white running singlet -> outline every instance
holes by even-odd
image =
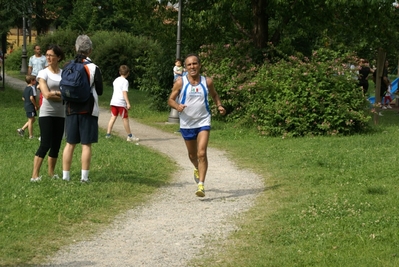
[[[182,79],[183,84],[178,99],[178,103],[186,105],[183,111],[179,113],[180,121],[180,128],[185,129],[191,129],[198,128],[211,125],[211,115],[209,107],[208,97],[208,93],[209,93],[206,81],[206,77],[200,75],[200,83],[197,85],[191,85],[189,81],[187,76],[183,76]]]

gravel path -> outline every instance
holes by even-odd
[[[145,205],[129,210],[116,218],[108,228],[87,240],[64,247],[43,266],[72,266],[76,267],[91,266],[187,266],[189,261],[201,256],[201,250],[207,245],[210,249],[208,241],[226,238],[230,232],[236,229],[233,218],[237,218],[252,206],[256,197],[264,188],[262,178],[247,170],[240,169],[228,159],[225,152],[212,148],[208,148],[208,156],[209,166],[205,185],[206,193],[206,198],[199,198],[195,196],[196,186],[193,179],[193,168],[187,156],[187,152],[180,134],[170,134],[131,120],[131,128],[134,134],[141,139],[140,144],[151,148],[167,155],[178,164],[178,168],[170,185],[159,189]],[[101,110],[99,121],[100,127],[106,128],[110,115],[108,110]],[[21,89],[26,85],[22,82],[6,76],[7,83]],[[113,130],[124,137],[125,133],[120,119],[116,122]],[[104,141],[100,138],[99,143]]]

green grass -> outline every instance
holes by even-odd
[[[110,223],[116,215],[146,201],[155,190],[168,182],[176,166],[169,159],[141,146],[129,145],[117,139],[112,139],[93,145],[93,156],[90,176],[94,182],[87,184],[79,183],[80,171],[80,145],[75,152],[71,173],[72,181],[68,183],[58,180],[51,180],[47,175],[47,162],[43,164],[41,171],[43,178],[41,183],[33,183],[29,181],[32,172],[33,158],[40,142],[36,139],[31,140],[17,136],[16,130],[26,122],[26,118],[21,99],[21,92],[7,88],[0,92],[2,116],[0,123],[2,139],[0,145],[0,175],[1,179],[0,184],[0,266],[38,263],[65,244],[84,238]],[[56,173],[61,175],[62,171],[60,161],[56,168]],[[34,126],[35,135],[38,136],[39,131],[37,121]],[[65,144],[63,141],[61,152]],[[105,131],[100,134],[105,136]]]
[[[265,177],[266,190],[259,198],[255,207],[245,215],[243,220],[239,222],[241,229],[228,240],[220,244],[221,249],[196,266],[399,266],[399,212],[398,156],[399,114],[395,111],[387,111],[379,120],[378,126],[372,134],[347,137],[325,137],[288,139],[259,137],[250,131],[244,131],[230,127],[212,133],[212,143],[227,150],[241,166],[252,168]]]
[[[265,189],[256,201],[256,205],[236,222],[241,230],[211,248],[206,245],[201,262],[191,263],[199,266],[399,266],[399,185],[398,181],[399,117],[397,111],[387,110],[382,117],[378,117],[378,124],[370,134],[347,137],[325,137],[288,139],[261,137],[254,131],[229,124],[214,121],[209,146],[221,148],[241,167],[251,169],[264,177]],[[166,182],[173,165],[165,158],[152,152],[141,146],[123,147],[124,143],[112,139],[108,146],[100,144],[94,146],[94,164],[91,173],[98,182],[84,186],[75,181],[66,184],[61,181],[46,180],[38,184],[29,183],[33,155],[38,144],[17,138],[15,130],[25,121],[19,92],[7,90],[1,93],[3,119],[0,123],[2,133],[0,174],[3,178],[0,183],[0,237],[0,265],[40,262],[46,254],[56,251],[59,246],[84,237],[107,225],[115,215],[144,201],[153,190]],[[140,121],[167,131],[175,131],[177,126],[160,123],[167,120],[168,112],[159,113],[147,108],[149,101],[145,93],[132,90],[129,95],[133,107],[129,114]],[[112,91],[108,88],[100,100],[103,105],[108,106]],[[73,168],[77,177],[79,159],[75,158]],[[121,160],[129,164],[118,164]],[[127,152],[133,156],[124,157]]]

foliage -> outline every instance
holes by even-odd
[[[66,59],[68,59],[72,58],[75,54],[75,42],[77,35],[78,37],[78,32],[67,29],[68,30],[58,30],[44,35],[38,36],[37,41],[36,39],[37,44],[41,46],[42,50],[42,53],[45,53],[47,47],[52,44],[56,44],[61,47],[65,54]]]
[[[170,66],[164,66],[170,61],[164,60],[167,56],[167,51],[163,50],[160,43],[147,37],[137,36],[124,32],[112,32],[100,31],[93,34],[92,38],[93,44],[98,44],[93,50],[92,57],[93,61],[101,67],[102,73],[105,80],[111,83],[118,75],[119,66],[123,64],[128,65],[131,70],[128,78],[131,87],[144,91],[150,91],[151,106],[158,110],[165,110],[167,105],[165,100],[169,92],[161,82],[167,80],[166,75],[171,76]],[[165,68],[170,72],[165,74]]]
[[[203,75],[212,77],[214,82],[215,87],[223,103],[223,105],[228,112],[227,120],[232,121],[240,118],[241,116],[240,112],[235,109],[240,106],[241,106],[247,102],[246,96],[241,95],[234,93],[234,88],[238,88],[255,76],[258,68],[253,59],[258,51],[252,47],[249,41],[245,40],[241,40],[234,43],[221,45],[202,45],[199,55],[201,60]],[[220,116],[217,116],[218,119],[224,119]],[[214,107],[214,111],[216,111],[216,107]]]
[[[392,5],[392,1],[372,0],[353,1],[349,0],[334,1],[298,0],[293,1],[267,0],[240,1],[236,0],[192,0],[183,2],[182,13],[182,49],[187,52],[196,52],[203,44],[230,43],[237,39],[249,39],[254,47],[263,48],[267,47],[267,42],[271,42],[287,55],[299,52],[309,57],[313,50],[324,47],[342,51],[357,51],[361,57],[372,59],[377,48],[382,47],[391,55],[397,55],[395,44],[399,40],[399,35],[396,29],[399,25],[399,13]],[[139,35],[146,35],[161,42],[167,34],[172,34],[170,25],[176,25],[177,10],[168,6],[168,2],[176,4],[178,0],[165,1],[119,0],[99,0],[95,1],[79,0],[74,1],[60,0],[23,0],[15,2],[0,0],[2,8],[1,14],[5,19],[1,31],[7,32],[12,23],[20,26],[22,13],[27,14],[33,26],[41,34],[49,30],[51,25],[56,28],[71,29],[80,33],[102,30],[111,31],[124,31]],[[168,37],[167,41],[174,41]]]
[[[327,49],[322,49],[315,51],[310,61],[307,57],[302,59],[293,56],[270,65],[266,60],[264,65],[260,67],[252,63],[245,41],[234,45],[227,45],[222,48],[214,46],[204,46],[201,53],[207,73],[214,78],[214,82],[224,104],[229,112],[225,120],[255,126],[262,135],[271,135],[290,136],[352,134],[367,131],[370,117],[365,114],[368,103],[364,98],[358,86],[356,73],[350,72],[348,62],[355,62],[355,58],[347,54],[343,55]],[[272,46],[268,52],[272,53]],[[232,57],[225,57],[227,53]],[[242,56],[236,57],[236,53]]]
[[[156,59],[159,55],[160,49],[156,42],[144,37],[138,37],[125,32],[115,32],[100,31],[92,34],[91,39],[92,39],[94,48],[91,56],[94,62],[100,66],[105,80],[112,82],[118,75],[119,66],[123,64],[128,65],[131,70],[130,74],[128,78],[132,87],[144,89],[145,88],[154,86],[153,81],[145,80],[146,72],[150,72],[154,69],[150,65],[154,63],[154,58]],[[143,83],[143,81],[150,82],[150,84]]]
[[[8,54],[7,55],[6,59],[4,62],[6,70],[12,70],[19,71],[21,70],[22,60],[21,58],[22,54],[22,49],[20,48],[16,48],[12,53]],[[29,57],[29,53],[28,51],[32,51],[33,53],[33,46],[27,46],[27,63],[28,63]]]
[[[256,125],[261,134],[266,135],[294,136],[315,135],[345,135],[363,132],[368,129],[368,122],[370,118],[365,112],[369,104],[363,96],[361,90],[357,85],[357,74],[350,71],[347,62],[352,62],[350,58],[344,56],[340,57],[331,51],[320,50],[315,51],[311,60],[298,58],[292,56],[288,61],[284,60],[272,65],[266,64],[259,70],[256,77],[244,86],[241,91],[247,101],[246,105],[242,105],[242,115],[246,118],[251,118]],[[327,59],[323,60],[324,53],[328,53]]]
[[[299,52],[306,56],[311,56],[312,51],[321,48],[328,48],[342,52],[357,51],[360,57],[371,59],[375,57],[375,51],[381,46],[391,55],[397,55],[397,50],[395,45],[398,41],[399,35],[396,30],[399,25],[399,12],[392,7],[392,1],[371,1],[367,0],[357,1],[344,0],[340,1],[298,0],[293,1],[269,0],[240,1],[236,0],[195,0],[191,1],[183,1],[183,31],[185,39],[191,41],[184,45],[191,51],[196,51],[202,44],[230,43],[235,39],[246,39],[252,42],[253,48],[260,44],[260,48],[266,48],[269,41],[286,54],[292,55]],[[264,13],[257,21],[258,12]],[[179,2],[174,0],[173,3]]]
[[[0,0],[1,12],[0,10],[1,20],[2,22],[0,26],[0,31],[1,33],[8,32],[9,28],[10,28],[15,25],[22,26],[22,20],[23,14],[29,14],[31,11],[31,1],[29,0],[16,1]]]

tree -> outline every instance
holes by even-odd
[[[395,10],[390,1],[364,0],[355,1],[347,0],[334,1],[330,0],[252,0],[252,2],[235,0],[191,0],[185,2],[183,12],[183,43],[188,51],[196,51],[202,44],[221,43],[230,43],[234,40],[245,39],[251,39],[254,47],[263,50],[271,43],[285,54],[292,54],[298,52],[307,55],[311,55],[312,50],[322,47],[330,47],[336,49],[343,49],[359,51],[369,57],[373,56],[377,47],[383,47],[392,53],[397,53],[393,45],[399,40],[396,31],[399,21],[397,17],[399,10]]]

